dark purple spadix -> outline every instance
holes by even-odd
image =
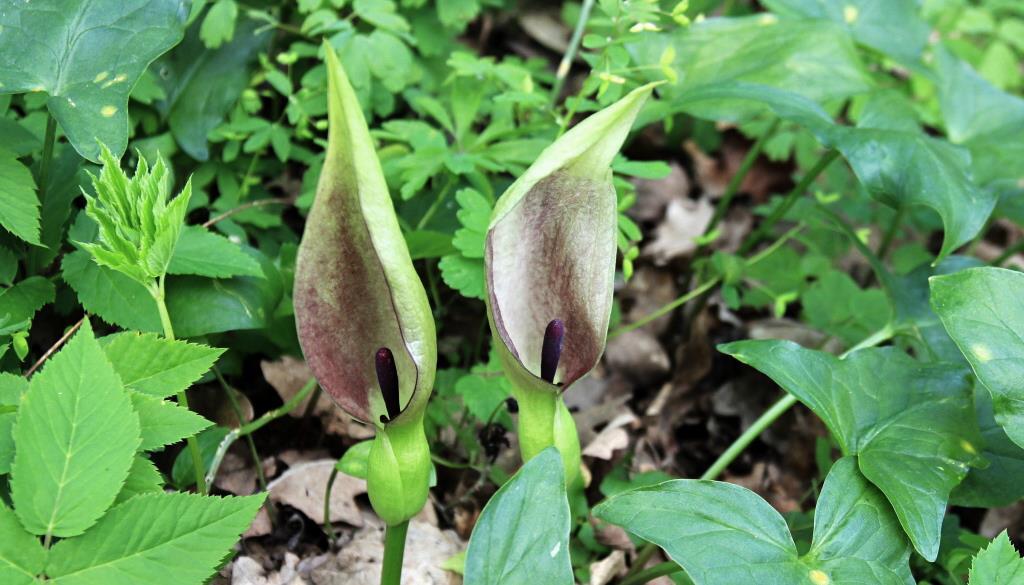
[[[541,378],[549,383],[553,383],[561,355],[565,329],[563,321],[556,319],[548,323],[545,330],[541,356]]]
[[[377,350],[375,357],[375,365],[377,377],[387,412],[387,420],[394,420],[401,412],[398,376],[397,369],[394,357],[390,349],[384,347]],[[382,422],[388,422],[383,419],[382,415]]]

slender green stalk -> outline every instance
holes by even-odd
[[[877,253],[877,257],[884,260],[887,255],[896,236],[899,231],[906,214],[906,206],[901,206],[897,211],[892,221],[884,235],[881,243],[878,249]]]
[[[41,199],[45,198],[49,180],[50,168],[51,170],[56,134],[56,119],[51,115],[47,113],[47,124],[45,132],[43,151],[40,161],[38,183],[38,191]]]
[[[744,254],[748,252],[769,235],[771,230],[786,214],[814,181],[839,155],[838,150],[832,149],[825,153],[811,169],[806,173],[792,190],[788,193],[784,199],[748,238],[744,241],[739,250],[739,254]]]
[[[568,46],[556,72],[556,76],[551,95],[551,102],[553,106],[558,101],[571,68],[572,63],[578,52],[584,31],[594,5],[596,0],[584,0],[582,4],[580,14]]]
[[[1024,239],[1021,239],[1008,247],[995,259],[989,264],[992,266],[998,267],[1005,263],[1009,259],[1016,254],[1024,250]]]
[[[714,479],[730,465],[763,431],[773,424],[778,418],[797,402],[796,397],[787,393],[767,411],[763,414],[722,453],[719,457],[700,478],[704,480]],[[890,324],[881,329],[860,342],[840,355],[841,360],[855,351],[880,344],[892,338],[894,331]]]
[[[323,524],[330,543],[332,546],[336,544],[336,537],[330,517],[330,503],[332,490],[338,473],[337,467],[333,467],[327,483],[324,499]]]
[[[668,561],[648,568],[626,577],[618,585],[641,585],[660,577],[674,574],[682,571],[681,567],[674,562]],[[688,578],[684,583],[692,583]]]
[[[405,544],[409,523],[406,521],[398,524],[387,526],[385,536],[385,543],[380,585],[401,585],[402,564],[404,556]]]
[[[718,202],[713,217],[704,231],[704,235],[711,233],[725,216],[742,183],[765,147],[766,142],[774,135],[780,125],[781,119],[776,119],[765,132],[756,141],[747,153],[736,173],[732,177],[727,185],[725,190]]]
[[[422,230],[429,222],[438,210],[447,197],[448,194],[456,182],[454,178],[450,178],[438,193],[438,195],[416,225],[416,230]]]
[[[238,421],[240,427],[244,422],[244,415],[240,403],[234,394],[235,390],[229,385],[218,368],[214,366],[213,371],[229,401]],[[262,492],[267,492],[268,488],[265,475],[261,463],[261,458],[259,454],[252,435],[248,433],[245,437],[249,447],[251,456],[255,469],[258,484]],[[277,514],[276,508],[270,499],[266,499],[265,503],[272,525],[276,523]]]
[[[171,341],[175,338],[165,300],[165,276],[160,276],[155,286],[150,287],[150,291],[156,303],[165,337]],[[192,457],[197,492],[204,495],[207,493],[207,485],[205,479],[204,467],[196,435],[192,435],[186,438],[187,447]],[[183,390],[177,393],[177,401],[182,408],[189,409],[186,391]]]

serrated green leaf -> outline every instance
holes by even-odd
[[[115,500],[115,506],[137,495],[147,493],[158,493],[163,491],[163,478],[152,461],[142,454],[138,454],[134,458],[126,480]]]
[[[24,321],[30,321],[39,309],[54,301],[55,295],[55,287],[48,279],[38,276],[33,276],[19,282],[14,286],[0,292],[0,324],[7,318],[6,325],[12,325]]]
[[[37,583],[36,576],[41,574],[46,562],[46,552],[36,537],[26,531],[19,523],[15,514],[0,501],[0,581],[6,585],[31,585]]]
[[[185,275],[196,275],[214,278],[225,278],[238,275],[262,277],[263,273],[258,262],[244,252],[240,246],[230,241],[226,237],[197,226],[189,226],[183,229],[168,268],[168,274]]]
[[[235,26],[238,15],[238,6],[234,0],[218,0],[208,11],[201,25],[199,33],[200,37],[208,48],[214,49],[232,40],[235,32]]]
[[[33,534],[71,537],[85,532],[110,506],[126,477],[140,439],[139,422],[119,378],[94,337],[90,324],[86,321],[75,336],[31,379],[29,389],[21,400],[14,432],[17,448],[11,470],[11,499],[22,525]]]
[[[456,193],[455,197],[460,207],[456,214],[463,227],[456,231],[452,242],[465,258],[483,258],[487,231],[493,206],[489,200],[474,189],[462,189]]]
[[[978,553],[973,560],[970,571],[969,585],[1019,585],[1024,582],[1024,562],[1010,541],[1007,532],[1004,530],[984,549]]]
[[[949,275],[930,278],[932,307],[980,380],[991,393],[996,420],[1015,443],[1024,449],[1024,387],[1020,384],[1024,373],[1024,284],[1024,274],[1006,269],[985,267],[968,269]]]
[[[800,556],[784,518],[766,502],[748,489],[724,482],[695,480],[675,480],[629,491],[611,498],[596,507],[594,514],[662,547],[674,561],[684,568],[696,585],[734,585],[738,583],[756,583],[760,585],[837,585],[859,583],[877,585],[910,585],[914,583],[908,564],[910,549],[888,503],[879,491],[861,475],[853,458],[847,457],[836,462],[826,479],[815,515],[813,543],[807,554]]]
[[[138,576],[143,575],[149,585],[174,585],[204,582],[214,571],[255,515],[264,499],[264,495],[229,498],[223,498],[181,493],[171,494],[142,494],[113,508],[92,530],[80,537],[59,542],[52,549],[47,571],[53,585],[131,585],[138,582]]]
[[[47,92],[47,106],[77,151],[92,161],[99,161],[99,142],[104,143],[120,156],[125,150],[128,134],[127,102],[130,91],[148,64],[181,40],[187,12],[182,2],[159,0],[36,0],[10,4],[0,15],[0,93]],[[117,57],[113,59],[97,58],[102,55]]]
[[[31,171],[18,160],[13,153],[0,149],[0,225],[21,239],[33,244],[40,245],[40,204],[35,192],[35,183]]]
[[[934,560],[938,554],[941,526],[950,492],[966,475],[970,466],[978,461],[980,439],[973,413],[966,371],[959,365],[921,364],[893,348],[860,350],[841,360],[829,354],[803,348],[791,342],[764,340],[736,342],[720,346],[719,350],[760,370],[806,405],[825,422],[846,455],[856,455],[860,471],[887,496],[916,550],[927,559]]]
[[[143,286],[124,275],[111,269],[96,264],[86,251],[78,250],[65,256],[62,262],[62,275],[64,279],[76,293],[79,301],[86,310],[109,323],[130,329],[153,332],[161,332],[162,328],[156,305],[150,294]]]
[[[131,394],[132,405],[138,417],[141,429],[141,442],[138,448],[141,451],[154,450],[194,435],[213,424],[201,416],[187,409],[158,398],[135,392]]]
[[[16,412],[7,412],[0,415],[0,476],[9,473],[11,464],[14,458],[15,447],[13,435],[13,429],[16,418]]]
[[[440,261],[439,266],[444,282],[450,287],[458,291],[465,297],[483,300],[485,293],[485,271],[483,259],[466,258],[460,254],[454,254],[443,257]]]
[[[475,526],[468,546],[465,564],[465,585],[487,585],[495,583],[506,585],[527,585],[541,583],[548,585],[571,585],[574,581],[569,554],[570,516],[561,457],[555,448],[548,448],[529,460],[513,478],[499,489],[484,508]]]
[[[126,388],[160,398],[167,397],[186,389],[212,367],[224,350],[181,340],[171,340],[155,334],[143,334],[136,332],[123,332],[101,338],[99,341]]]

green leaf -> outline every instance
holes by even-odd
[[[40,245],[40,204],[35,192],[36,186],[31,171],[9,152],[0,148],[0,225],[21,239],[36,245]]]
[[[62,276],[75,292],[79,301],[86,310],[109,323],[130,329],[155,332],[163,331],[156,305],[149,292],[141,285],[130,278],[109,268],[97,265],[86,251],[78,250],[65,256],[62,261]]]
[[[47,106],[77,151],[92,161],[99,161],[99,142],[106,144],[119,156],[125,150],[128,134],[127,104],[130,90],[150,63],[181,40],[187,11],[181,2],[160,0],[35,0],[11,4],[0,15],[0,93],[16,93],[46,91],[49,95]]]
[[[225,237],[198,226],[188,226],[183,229],[168,268],[168,274],[205,276],[213,278],[225,278],[238,275],[262,277],[263,273],[258,262],[244,252],[240,246],[232,242]]]
[[[570,513],[564,480],[563,466],[558,451],[553,447],[545,450],[526,463],[513,478],[500,488],[486,505],[475,526],[468,546],[465,565],[465,585],[484,585],[498,583],[505,585],[524,585],[540,583],[547,585],[573,584],[574,580],[569,554]]]
[[[1005,529],[984,549],[975,556],[970,569],[970,585],[1019,585],[1024,582],[1024,561],[1011,542]]]
[[[720,346],[719,350],[760,370],[814,411],[826,424],[846,455],[856,455],[861,472],[885,494],[918,553],[933,562],[938,552],[942,521],[950,492],[966,475],[970,464],[976,463],[980,439],[974,419],[966,373],[961,366],[921,364],[893,348],[859,350],[842,360],[823,352],[807,350],[791,342],[767,340],[736,342]]]
[[[94,337],[90,324],[86,321],[75,336],[31,379],[29,389],[22,399],[14,432],[17,449],[11,471],[11,500],[24,527],[34,534],[68,537],[80,534],[93,525],[112,503],[127,475],[140,438],[139,423],[120,380]]]
[[[220,426],[209,427],[198,434],[197,439],[203,464],[204,470],[208,471],[221,441],[226,437],[230,429]],[[195,483],[194,464],[189,449],[183,449],[176,457],[171,470],[171,480],[178,489],[185,489]]]
[[[450,287],[458,291],[465,297],[483,300],[485,295],[485,271],[483,259],[466,258],[460,254],[453,254],[444,257],[440,260],[439,265],[444,282]]]
[[[479,0],[438,0],[437,5],[437,10],[438,18],[445,27],[461,30],[478,15],[481,9]]]
[[[213,424],[201,416],[187,409],[158,398],[138,393],[131,393],[132,405],[138,417],[141,429],[141,443],[138,448],[141,451],[154,450],[194,435]]]
[[[138,454],[134,458],[128,475],[114,503],[119,504],[137,495],[147,493],[158,493],[163,491],[163,478],[152,461],[142,454]]]
[[[474,189],[462,189],[456,193],[455,198],[459,205],[457,216],[462,227],[455,232],[452,244],[467,258],[483,258],[487,231],[493,206],[489,200]]]
[[[856,462],[850,457],[837,460],[826,479],[815,515],[813,543],[807,554],[800,556],[784,518],[766,502],[747,488],[723,482],[699,480],[674,480],[621,493],[596,506],[594,514],[664,548],[671,559],[683,567],[696,585],[734,585],[738,583],[756,583],[766,585],[841,585],[857,583],[877,585],[908,585],[914,583],[908,564],[910,549],[887,501],[858,471]]]
[[[889,322],[892,312],[884,292],[879,289],[861,290],[849,275],[843,272],[830,270],[804,291],[801,300],[806,321],[813,326],[839,338],[848,346],[852,346],[880,329]]]
[[[337,470],[350,476],[366,480],[368,467],[368,460],[373,441],[371,440],[364,440],[349,447],[338,461],[335,466]]]
[[[819,0],[767,0],[763,3],[771,10],[780,14],[815,19],[829,20],[846,29],[858,43],[877,50],[905,64],[910,65],[917,63],[927,42],[930,31],[929,25],[921,18],[919,4],[914,0],[888,0],[881,2],[874,0],[845,0],[841,2],[830,2]]]
[[[181,493],[171,494],[142,494],[115,507],[88,533],[80,537],[59,542],[52,549],[47,571],[54,585],[127,585],[137,582],[137,577],[143,574],[150,585],[173,585],[204,582],[230,552],[230,548],[249,524],[264,500],[264,495],[230,498],[212,497]]]
[[[255,35],[260,24],[245,18],[236,28],[234,39],[214,50],[207,50],[200,38],[196,27],[190,27],[182,43],[156,63],[161,73],[160,79],[168,98],[156,105],[167,121],[174,138],[185,152],[197,160],[204,161],[209,158],[207,135],[223,121],[249,82],[251,65],[259,51],[266,46],[271,36],[269,30]]]
[[[1024,370],[1024,274],[1006,269],[985,267],[970,269],[930,279],[932,307],[978,377],[991,393],[996,420],[1018,446],[1024,447],[1024,388],[1021,384]]]
[[[984,508],[991,508],[1008,506],[1024,497],[1024,451],[1009,438],[1002,427],[995,421],[991,394],[981,383],[975,382],[973,390],[976,416],[981,433],[983,444],[981,455],[988,464],[987,467],[971,469],[964,481],[953,491],[950,501],[953,505]]]
[[[238,6],[234,0],[218,0],[209,10],[201,25],[199,34],[206,47],[214,49],[232,40],[235,32],[235,26],[238,15]]]
[[[181,340],[170,340],[155,334],[144,334],[129,331],[107,336],[99,340],[108,358],[121,378],[126,388],[160,398],[168,397],[186,389],[212,367],[224,350]]]
[[[671,99],[697,87],[728,82],[744,82],[788,90],[819,103],[868,91],[871,85],[848,34],[839,25],[826,21],[781,21],[771,13],[739,18],[710,18],[670,33],[645,33],[629,47],[637,63],[658,63],[667,48],[672,46],[676,56],[672,64],[678,81],[658,89]],[[715,118],[735,117],[743,105],[707,102],[699,105],[699,115]],[[661,79],[662,74],[652,70],[651,77]]]
[[[14,286],[0,292],[0,323],[4,322],[6,316],[8,325],[31,320],[39,309],[54,301],[55,295],[55,287],[48,279],[38,276],[33,276],[19,282]]]
[[[396,4],[391,0],[354,0],[353,9],[358,16],[376,27],[399,32],[406,32],[410,30],[408,22],[396,12]]]
[[[11,465],[13,461],[15,452],[15,447],[13,435],[13,429],[16,418],[16,412],[7,412],[0,415],[0,475],[9,473]]]
[[[19,523],[15,514],[0,501],[0,581],[7,585],[31,585],[37,583],[36,576],[42,573],[46,560],[47,552],[36,537],[26,531]]]
[[[403,233],[412,260],[439,258],[457,251],[452,244],[452,235],[447,233],[429,230],[416,230]]]

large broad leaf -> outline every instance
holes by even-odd
[[[994,415],[991,394],[981,383],[976,381],[974,389],[975,410],[982,439],[981,455],[988,464],[986,467],[972,468],[966,478],[951,494],[950,503],[955,505],[985,508],[1009,506],[1024,497],[1024,450],[1009,439],[1003,428],[996,421]]]
[[[939,103],[949,139],[970,149],[972,154],[974,171],[981,184],[991,185],[1004,194],[1022,191],[1020,180],[1024,175],[1024,99],[1004,92],[993,86],[967,64],[959,60],[946,51],[941,49],[936,52]]]
[[[94,337],[87,321],[61,351],[49,360],[43,369],[32,378],[29,389],[22,399],[14,432],[17,449],[11,471],[11,499],[22,525],[33,534],[71,537],[86,531],[110,506],[126,477],[140,439],[139,423],[120,380]]]
[[[813,540],[810,550],[801,557],[783,517],[759,496],[745,488],[724,482],[697,480],[675,480],[633,490],[615,496],[595,508],[594,514],[662,547],[672,559],[684,569],[696,585],[734,585],[742,582],[763,585],[910,585],[914,583],[908,564],[910,549],[891,508],[882,494],[861,475],[853,458],[847,457],[836,462],[828,475],[815,514]]]
[[[977,554],[972,563],[970,571],[970,585],[1018,585],[1024,582],[1024,561],[1011,543],[1006,530],[993,540],[991,544]]]
[[[160,398],[167,397],[186,389],[210,369],[224,350],[181,340],[172,340],[153,334],[142,334],[135,332],[123,332],[99,339],[108,358],[121,378],[126,388]]]
[[[561,458],[556,448],[548,448],[527,462],[520,471],[495,494],[484,509],[473,531],[467,551],[465,570],[465,585],[487,585],[499,583],[503,585],[571,585],[574,580],[569,554],[570,515]]]
[[[871,84],[857,55],[855,46],[841,26],[827,21],[780,21],[775,15],[763,14],[739,18],[711,18],[671,33],[646,33],[628,47],[639,63],[661,63],[666,54],[675,56],[670,66],[675,70],[675,83],[658,89],[669,99],[699,87],[730,82],[744,82],[788,90],[819,103],[869,91]],[[719,104],[709,101],[692,107],[695,114],[715,118],[736,117],[738,112],[750,110],[736,104]],[[660,79],[661,75],[655,70],[651,75]]]
[[[763,372],[805,404],[826,423],[845,455],[856,455],[861,472],[885,494],[919,554],[932,561],[938,554],[942,521],[950,492],[967,474],[970,464],[976,461],[980,441],[972,407],[968,374],[962,366],[921,364],[893,348],[860,350],[841,360],[824,352],[805,349],[792,342],[766,340],[737,342],[720,346],[720,350]]]
[[[29,169],[19,162],[13,153],[0,149],[0,225],[21,239],[33,244],[41,245],[39,224],[40,218],[39,201],[35,192],[35,182]]]
[[[78,250],[65,256],[62,261],[62,277],[75,292],[79,301],[85,309],[107,322],[129,329],[154,332],[162,331],[160,320],[156,305],[148,291],[142,286],[127,276],[108,268],[97,265],[86,250]]]
[[[49,94],[47,106],[77,151],[96,163],[99,159],[99,142],[106,144],[119,158],[126,148],[128,133],[128,94],[151,61],[181,41],[187,11],[183,0],[34,0],[9,3],[0,13],[0,93],[17,93],[43,91]]]
[[[822,144],[839,149],[872,197],[895,207],[919,205],[933,209],[941,217],[945,233],[938,261],[970,240],[982,229],[997,202],[994,194],[977,186],[972,178],[970,153],[965,149],[917,130],[897,129],[878,124],[878,117],[866,117],[859,128],[837,125],[820,106],[796,93],[751,83],[728,83],[688,90],[674,102],[673,109],[699,114],[706,104],[730,108],[745,103],[753,103],[788,121],[806,127]]]
[[[267,31],[255,35],[258,24],[246,19],[235,28],[233,40],[213,50],[207,49],[199,38],[198,27],[192,27],[181,44],[154,65],[167,95],[167,99],[156,105],[167,118],[172,134],[184,151],[197,160],[206,161],[209,156],[207,136],[225,117],[249,83],[249,66],[261,48],[265,47],[271,36]]]
[[[162,493],[137,496],[114,508],[86,535],[58,542],[52,549],[46,571],[54,585],[128,585],[142,580],[151,585],[173,585],[204,582],[230,552],[230,548],[254,517],[264,499],[263,495],[232,498],[208,497],[185,493],[167,494]]]
[[[27,532],[19,523],[15,514],[0,501],[0,581],[6,585],[29,585],[37,583],[36,576],[42,572],[46,561],[46,552],[41,545],[37,537]]]
[[[242,247],[222,236],[198,226],[187,226],[182,231],[174,250],[174,254],[168,267],[168,274],[187,275],[196,275],[214,278],[225,278],[238,275],[262,277],[263,273],[258,262],[243,251]]]
[[[1017,445],[1024,447],[1024,330],[1024,274],[1006,269],[985,267],[969,269],[960,272],[931,278],[932,306],[979,378],[991,392],[996,420]]]
[[[764,0],[763,4],[779,15],[828,20],[846,29],[858,43],[877,50],[908,65],[918,62],[927,43],[930,30],[928,24],[921,18],[919,3],[914,0],[845,0],[841,2],[833,0]]]

